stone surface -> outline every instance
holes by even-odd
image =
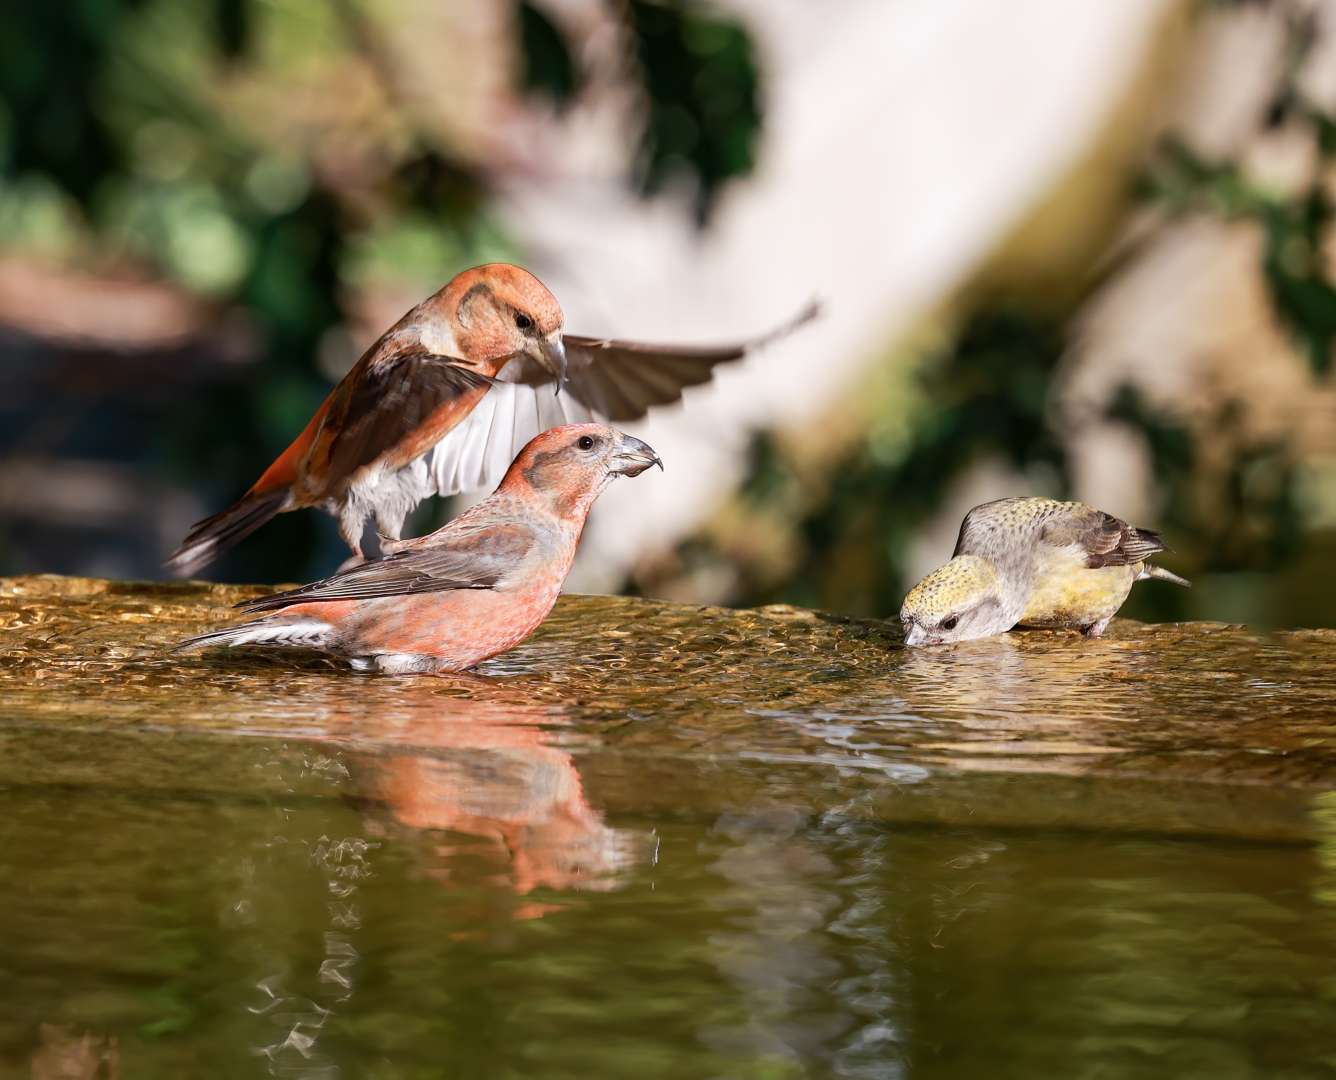
[[[1336,782],[1336,632],[1317,630],[1261,636],[1226,624],[1147,625],[1117,620],[1105,638],[1091,642],[1074,633],[1024,632],[942,648],[906,650],[895,623],[866,622],[784,607],[739,612],[611,597],[566,596],[534,639],[466,676],[424,678],[365,677],[313,655],[230,651],[175,655],[173,642],[231,617],[230,605],[267,590],[255,587],[113,582],[43,576],[0,581],[0,695],[6,720],[71,732],[156,729],[217,738],[296,735],[373,747],[411,725],[448,728],[472,720],[555,724],[626,778],[629,797],[703,809],[719,801],[711,773],[720,762],[789,762],[796,777],[840,775],[842,787],[870,790],[869,813],[951,820],[961,814],[1014,823],[1114,824],[1272,836],[1304,831],[1306,798]],[[1053,781],[1055,777],[1085,777],[1079,789]],[[1054,797],[1053,790],[1085,792],[1080,798]]]

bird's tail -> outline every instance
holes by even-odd
[[[1130,527],[1125,527],[1119,548],[1129,562],[1141,561],[1156,553],[1169,550],[1159,533],[1145,529]]]
[[[249,645],[290,647],[320,649],[328,645],[333,628],[329,623],[313,618],[279,618],[267,617],[215,630],[183,640],[171,648],[173,652],[182,652],[214,646],[236,647]]]
[[[251,492],[224,510],[195,524],[176,551],[165,561],[164,566],[179,577],[189,576],[210,563],[226,550],[266,523],[284,509],[290,497],[289,489],[284,487],[262,492]]]
[[[1186,588],[1191,588],[1191,582],[1159,566],[1145,563],[1138,575],[1137,581],[1155,578],[1167,581]]]

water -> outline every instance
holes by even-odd
[[[218,619],[222,606],[255,591],[32,578],[0,583],[0,1072],[3,1077],[740,1077],[1322,1077],[1336,1075],[1336,633],[1317,631],[1261,638],[1227,625],[1114,626],[1106,640],[1029,633],[939,650],[902,651],[894,628],[780,609],[743,613],[601,598],[566,597],[537,638],[471,677],[399,679],[356,675],[315,659],[294,667],[247,653],[169,657],[163,646]]]

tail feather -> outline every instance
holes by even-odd
[[[176,551],[165,561],[164,566],[178,576],[189,576],[213,561],[223,552],[262,526],[284,509],[290,496],[288,488],[280,488],[272,491],[248,494],[228,508],[195,524]]]
[[[1191,588],[1191,582],[1159,566],[1148,564],[1144,564],[1138,576],[1138,580],[1152,579],[1153,578],[1167,581],[1186,588]]]
[[[230,639],[235,628],[223,628],[185,639],[173,645],[169,651],[174,653],[191,651],[208,647],[215,644],[220,645],[228,645],[232,644]]]
[[[1119,549],[1125,554],[1129,562],[1141,561],[1155,553],[1169,550],[1159,533],[1150,530],[1138,528],[1127,528],[1124,533]]]
[[[319,649],[328,645],[333,627],[328,623],[314,619],[275,619],[271,617],[255,620],[207,632],[184,640],[172,647],[171,652],[181,652],[213,646],[235,647],[248,645],[293,647]]]

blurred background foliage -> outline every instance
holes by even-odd
[[[598,92],[628,99],[626,187],[642,196],[681,195],[683,231],[711,229],[720,199],[764,162],[767,72],[745,18],[703,3],[636,0],[603,8],[598,32],[614,37],[612,76],[565,7],[535,2],[450,6],[370,0],[80,0],[60,5],[19,5],[0,39],[0,414],[4,423],[0,570],[150,575],[193,518],[228,502],[287,444],[364,342],[464,265],[536,254],[492,210],[495,193],[542,154],[542,124]],[[1134,432],[1147,482],[1138,523],[1162,528],[1178,553],[1170,565],[1199,580],[1193,594],[1151,586],[1136,592],[1130,615],[1336,624],[1336,590],[1328,573],[1336,515],[1331,418],[1296,426],[1231,370],[1230,347],[1207,348],[1217,366],[1178,364],[1191,394],[1118,371],[1122,334],[1146,315],[1125,299],[1175,248],[1204,235],[1258,279],[1278,371],[1291,350],[1306,366],[1275,391],[1329,412],[1336,305],[1331,262],[1336,113],[1308,87],[1329,30],[1301,0],[1260,4],[1284,25],[1284,53],[1249,136],[1221,154],[1166,122],[1120,172],[1074,168],[1056,193],[914,331],[872,350],[867,376],[829,422],[804,432],[775,427],[753,439],[744,486],[694,535],[641,561],[627,587],[654,595],[737,603],[782,601],[867,614],[893,613],[913,576],[947,555],[970,491],[1080,495],[1121,459],[1096,449]],[[293,580],[325,573],[338,557],[331,527],[315,514],[290,514],[260,532],[217,569],[225,580]],[[1306,164],[1277,181],[1254,153],[1279,141]],[[1049,218],[1085,198],[1082,225],[1054,244]],[[1235,4],[1188,5],[1188,35]],[[1162,308],[1178,303],[1174,280],[1149,288]],[[1025,276],[1038,244],[1052,272]],[[444,43],[413,60],[412,37]],[[1247,341],[1237,364],[1266,367]]]
[[[127,530],[126,515],[159,513],[166,483],[203,496],[201,506],[167,516],[148,559],[130,558],[128,571],[147,574],[192,512],[231,501],[294,436],[353,358],[346,328],[365,306],[368,327],[387,323],[465,266],[499,259],[523,261],[524,249],[489,213],[486,197],[504,154],[484,145],[483,119],[467,116],[452,129],[448,115],[468,109],[470,89],[450,80],[414,86],[395,49],[423,12],[340,0],[321,5],[292,0],[77,0],[71,4],[18,6],[0,38],[0,247],[36,265],[69,267],[160,290],[126,289],[125,301],[145,306],[135,339],[104,342],[67,309],[6,330],[7,378],[25,401],[13,403],[6,448],[25,462],[62,458],[124,465],[122,473],[88,470],[87,484],[124,477],[107,496],[125,511],[102,521],[71,507],[48,507],[40,543],[28,528],[36,493],[15,492],[0,542],[0,569],[120,569],[123,559],[100,564],[93,552]],[[705,226],[719,189],[751,168],[760,125],[759,78],[748,35],[737,21],[697,5],[630,0],[622,15],[643,100],[631,184],[646,195],[673,183],[690,188],[697,226]],[[518,92],[564,106],[581,90],[583,73],[561,28],[539,6],[491,4],[495,24],[465,29],[429,25],[457,51],[475,34],[490,38]],[[335,549],[323,521],[290,514],[228,558],[218,575],[236,579],[289,579],[323,571]],[[66,309],[78,299],[55,277],[41,282],[44,304]],[[69,470],[26,469],[17,473],[67,481],[73,500],[80,486]],[[441,93],[444,111],[422,105],[427,91]],[[139,476],[158,481],[152,493],[139,487]],[[79,372],[73,388],[54,374]],[[170,365],[172,388],[158,384]]]
[[[902,344],[885,363],[899,375],[871,379],[829,417],[828,433],[850,416],[860,417],[859,434],[828,455],[810,432],[758,438],[739,504],[644,574],[645,592],[671,594],[673,581],[727,582],[729,592],[754,602],[782,602],[869,615],[893,613],[919,573],[949,555],[963,510],[987,498],[1025,492],[1080,499],[1092,485],[1072,459],[1095,427],[1132,431],[1146,458],[1144,519],[1163,532],[1175,552],[1165,559],[1197,582],[1196,591],[1138,587],[1122,613],[1151,620],[1214,618],[1267,626],[1336,625],[1336,580],[1327,569],[1336,553],[1336,400],[1331,372],[1336,329],[1336,234],[1331,227],[1336,184],[1336,111],[1306,93],[1316,68],[1331,83],[1333,11],[1316,3],[1225,3],[1188,6],[1189,34],[1210,16],[1251,7],[1283,25],[1283,56],[1260,104],[1258,122],[1232,156],[1202,153],[1171,123],[1161,124],[1128,170],[1102,237],[1052,244],[1053,223],[1065,224],[1074,200],[1100,228],[1102,184],[1088,162],[1078,166],[961,291],[925,320],[929,332]],[[1226,234],[1240,226],[1260,238],[1244,272],[1255,276],[1265,297],[1256,317],[1278,332],[1265,353],[1251,353],[1255,337],[1237,342],[1238,356],[1210,357],[1174,402],[1144,392],[1139,377],[1113,382],[1094,416],[1064,400],[1083,366],[1117,368],[1117,350],[1139,348],[1135,338],[1092,328],[1103,308],[1112,307],[1125,324],[1172,305],[1193,285],[1168,278],[1166,290],[1121,306],[1110,299],[1154,261],[1150,255],[1184,246],[1177,228],[1185,223]],[[1285,368],[1290,352],[1307,366],[1266,401],[1220,372],[1233,362],[1251,365],[1265,382],[1268,367]],[[1159,362],[1166,368],[1192,368],[1191,340],[1170,338]],[[1285,415],[1296,398],[1310,394],[1314,422],[1289,428]],[[1223,316],[1236,298],[1222,285],[1211,301]],[[932,522],[934,548],[925,556],[923,534]]]

